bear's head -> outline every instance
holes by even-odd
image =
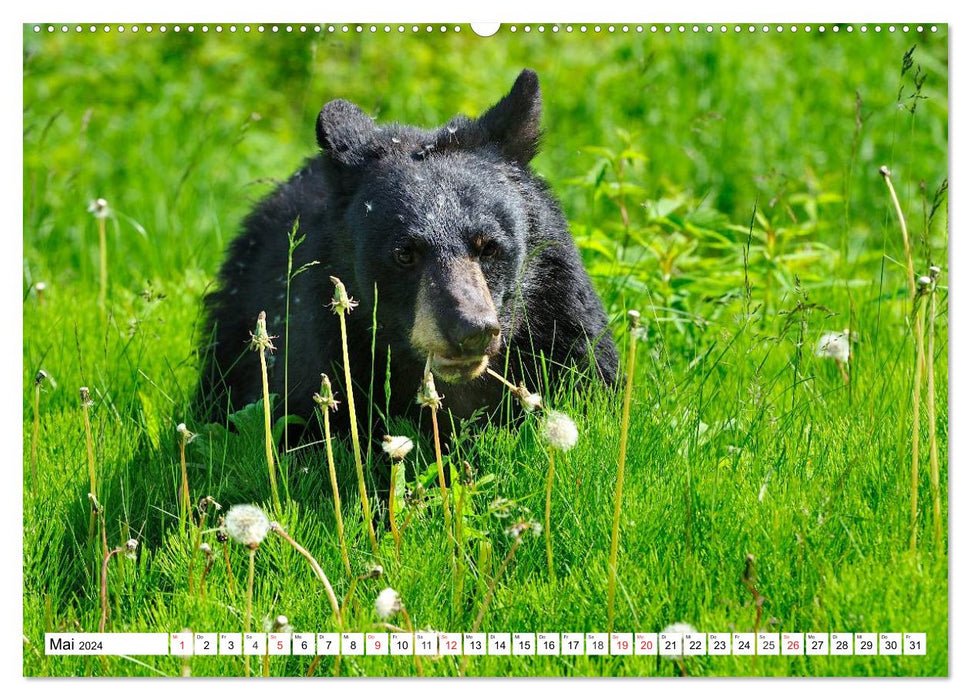
[[[431,131],[397,124],[379,125],[348,101],[336,100],[324,105],[317,120],[317,138],[324,155],[333,196],[331,218],[342,230],[336,252],[353,278],[355,292],[365,303],[373,300],[373,287],[378,286],[377,314],[384,336],[394,339],[392,354],[404,352],[422,363],[429,357],[436,375],[449,382],[464,382],[481,374],[507,339],[527,251],[527,240],[539,192],[527,166],[537,152],[540,133],[541,94],[536,73],[524,69],[509,94],[475,120],[458,116],[442,127]]]

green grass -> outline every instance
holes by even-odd
[[[100,545],[87,543],[89,481],[77,387],[91,387],[95,450],[110,547],[139,538],[138,562],[121,559],[110,567],[108,631],[242,630],[247,554],[230,543],[237,594],[231,595],[216,533],[204,534],[216,556],[203,599],[188,592],[189,537],[179,531],[178,422],[203,435],[188,446],[188,474],[194,501],[209,494],[222,504],[270,503],[259,405],[238,416],[240,435],[190,424],[201,302],[229,241],[252,203],[314,151],[313,121],[322,102],[341,95],[383,119],[437,125],[456,112],[477,113],[499,99],[524,65],[538,70],[544,92],[546,147],[535,163],[560,198],[620,340],[627,308],[641,310],[646,334],[637,357],[621,529],[615,630],[654,631],[681,620],[703,631],[750,631],[757,611],[742,577],[747,553],[755,556],[754,586],[765,599],[761,629],[773,631],[925,631],[927,657],[688,658],[689,675],[947,675],[948,550],[933,547],[926,434],[922,439],[919,539],[916,555],[909,552],[910,401],[914,354],[901,240],[878,168],[889,165],[910,226],[918,275],[932,262],[944,267],[936,322],[937,426],[946,514],[948,428],[947,201],[932,215],[935,193],[947,175],[947,32],[678,35],[508,33],[484,40],[463,32],[387,36],[199,33],[24,35],[24,674],[29,675],[181,675],[176,658],[43,657],[43,632],[98,630]],[[373,598],[387,585],[399,591],[417,628],[467,632],[511,543],[489,505],[504,497],[542,519],[547,460],[531,418],[519,427],[496,425],[463,435],[445,456],[452,470],[471,464],[474,482],[464,493],[464,566],[457,582],[435,486],[434,452],[426,439],[407,457],[407,481],[424,480],[429,503],[413,506],[399,561],[386,525],[378,533],[385,576],[358,584],[346,619],[349,630],[374,629]],[[548,578],[543,538],[526,538],[500,581],[482,627],[487,631],[601,631],[606,625],[607,572],[619,438],[620,395],[596,392],[547,398],[579,423],[580,443],[558,459],[551,514],[556,582]],[[337,543],[325,456],[318,446],[280,455],[282,525],[321,562],[340,598],[349,590]],[[332,622],[323,590],[300,555],[272,535],[258,551],[253,625],[284,613],[297,631],[328,631]],[[468,675],[678,675],[675,663],[641,658],[473,658]],[[374,559],[361,520],[349,442],[336,446],[351,562],[362,574]],[[820,333],[847,327],[858,333],[847,386],[834,363],[813,356]],[[98,230],[87,203],[97,196],[110,202],[108,308],[99,310]],[[410,675],[410,658],[343,658],[343,675]],[[58,381],[42,393],[37,483],[30,477],[33,377],[41,367]],[[240,675],[241,658],[192,658],[192,675]],[[273,658],[272,675],[302,675],[309,658]],[[457,660],[425,661],[428,675],[455,675]],[[385,456],[372,448],[366,466],[371,476],[391,471]],[[386,432],[417,437],[418,426],[395,421]]]

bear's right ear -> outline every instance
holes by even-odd
[[[526,166],[538,152],[541,133],[540,125],[542,106],[542,98],[537,74],[533,70],[525,69],[519,75],[510,92],[495,105],[478,118],[477,123],[489,140],[498,145],[505,156],[515,162]]]
[[[376,123],[357,106],[345,100],[337,99],[326,103],[319,113],[316,124],[317,141],[322,150],[327,153],[338,163],[349,166],[358,165],[365,161],[370,154],[369,146],[377,130]]]

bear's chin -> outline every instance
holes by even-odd
[[[434,355],[431,361],[431,370],[435,377],[451,384],[459,384],[468,382],[480,376],[486,369],[489,363],[489,355],[471,358],[448,358],[438,355]]]

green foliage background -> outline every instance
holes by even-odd
[[[909,553],[910,397],[914,356],[901,238],[878,167],[890,166],[910,228],[918,274],[941,265],[936,324],[937,432],[947,493],[947,29],[803,31],[651,32],[510,31],[485,39],[463,31],[340,32],[202,30],[69,33],[24,31],[24,674],[181,674],[177,660],[43,658],[43,631],[97,629],[99,546],[87,542],[87,466],[76,387],[92,387],[95,445],[110,543],[140,537],[140,560],[112,565],[110,630],[240,630],[242,599],[230,593],[221,557],[214,564],[205,601],[186,589],[189,544],[177,527],[178,454],[173,426],[190,416],[200,302],[247,209],[316,150],[313,123],[321,104],[337,96],[352,100],[378,119],[435,126],[456,113],[478,114],[505,93],[522,67],[538,71],[544,93],[545,148],[534,164],[559,197],[621,341],[626,309],[640,308],[647,328],[637,367],[622,539],[617,629],[655,630],[680,619],[710,631],[752,630],[756,606],[740,579],[746,553],[756,555],[756,587],[765,600],[761,628],[779,631],[927,631],[927,657],[696,658],[684,664],[619,658],[479,659],[468,672],[489,675],[943,675],[947,673],[947,557],[931,540],[926,431],[922,436],[919,547]],[[465,567],[455,575],[438,507],[415,508],[399,563],[386,533],[381,541],[386,580],[357,586],[350,624],[370,630],[373,595],[386,584],[400,591],[417,626],[467,631],[510,544],[489,507],[500,496],[542,514],[546,458],[531,423],[469,434],[449,451],[452,470],[467,460],[477,476],[467,491]],[[488,630],[602,630],[619,420],[616,397],[596,394],[552,399],[578,419],[582,441],[559,468],[552,523],[558,580],[548,581],[542,542],[525,542],[501,580],[486,622]],[[222,503],[269,502],[258,428],[236,437],[190,425],[205,435],[189,452],[193,496],[210,494]],[[345,590],[321,452],[311,448],[282,457],[291,499],[281,520],[319,559],[341,595]],[[294,553],[268,541],[258,556],[257,616],[287,614],[297,629],[324,630],[330,623],[319,589]],[[820,333],[845,328],[857,333],[847,385],[833,362],[813,356]],[[109,304],[98,309],[98,233],[87,202],[108,199]],[[43,367],[59,385],[42,393],[36,480],[29,462],[34,374]],[[410,659],[344,659],[343,674],[413,674]],[[353,497],[344,499],[354,564],[363,569],[371,557]],[[239,675],[239,660],[195,659],[195,675]],[[430,446],[421,442],[407,471],[411,483],[428,476]],[[303,674],[307,659],[272,660],[272,674]],[[433,674],[455,674],[458,665],[446,660],[425,665]],[[349,452],[340,445],[337,459],[351,480]],[[388,470],[380,455],[369,453],[369,471]],[[387,430],[416,436],[416,426],[394,424]],[[238,578],[245,557],[231,549]]]

